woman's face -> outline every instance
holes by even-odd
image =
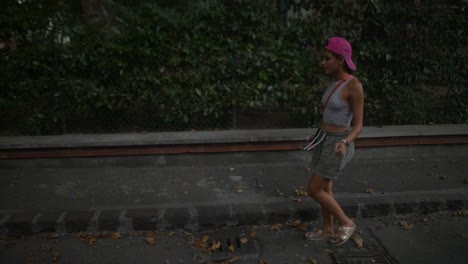
[[[344,60],[343,59],[339,59],[331,52],[327,50],[324,50],[322,54],[322,58],[321,65],[323,67],[325,74],[330,75],[332,75],[338,72],[342,69],[343,69]]]

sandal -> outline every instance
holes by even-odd
[[[320,229],[318,230],[310,231],[305,233],[305,238],[308,240],[314,241],[323,240],[328,240],[332,238],[334,236],[329,234],[324,233],[322,229]]]
[[[356,225],[352,226],[343,226],[339,227],[337,232],[333,239],[331,241],[332,244],[337,246],[343,244],[349,240],[356,228]]]

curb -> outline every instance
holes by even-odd
[[[122,156],[153,155],[202,153],[250,152],[259,151],[282,151],[301,150],[306,143],[306,139],[313,133],[315,129],[297,129],[245,130],[211,131],[168,132],[156,133],[113,134],[89,134],[45,136],[0,137],[0,159],[43,158],[93,157]],[[379,147],[419,145],[468,144],[468,124],[455,124],[453,125],[433,125],[373,127],[364,127],[360,136],[356,141],[356,147]]]
[[[110,231],[118,231],[124,233],[143,230],[157,230],[162,231],[180,229],[195,231],[217,228],[224,226],[231,227],[235,226],[265,224],[283,223],[293,219],[301,219],[305,221],[314,221],[320,219],[320,206],[308,198],[304,197],[307,202],[296,202],[289,199],[271,198],[264,203],[232,204],[193,204],[179,207],[151,206],[144,208],[121,209],[117,208],[95,208],[87,210],[59,211],[23,211],[19,210],[5,211],[0,211],[0,235],[13,236],[26,236],[41,233],[73,233],[85,231],[91,232]],[[347,193],[337,194],[336,197],[343,209],[350,217],[359,219],[414,213],[427,214],[442,211],[468,210],[468,187],[459,189],[403,192],[381,194],[365,194]]]

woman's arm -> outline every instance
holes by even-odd
[[[351,106],[351,109],[353,113],[353,124],[352,129],[348,136],[343,139],[350,143],[356,139],[361,132],[363,127],[364,100],[364,93],[362,85],[357,79],[353,79],[347,86],[349,94],[349,102]],[[344,142],[340,141],[335,146],[335,153],[339,156],[343,156],[346,154],[346,150],[347,146]]]
[[[361,82],[355,78],[354,80],[350,82],[349,90],[350,94],[350,100],[349,100],[353,114],[353,124],[352,129],[349,135],[344,139],[350,143],[355,140],[361,132],[363,127],[364,103],[364,91]]]

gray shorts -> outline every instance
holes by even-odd
[[[312,151],[312,158],[311,165],[313,174],[318,175],[326,179],[335,180],[342,174],[342,170],[348,163],[354,155],[354,144],[353,142],[349,144],[346,155],[342,157],[337,156],[334,151],[336,143],[345,138],[350,132],[329,132],[323,131],[321,132],[326,134],[324,138],[320,144],[315,147]]]

